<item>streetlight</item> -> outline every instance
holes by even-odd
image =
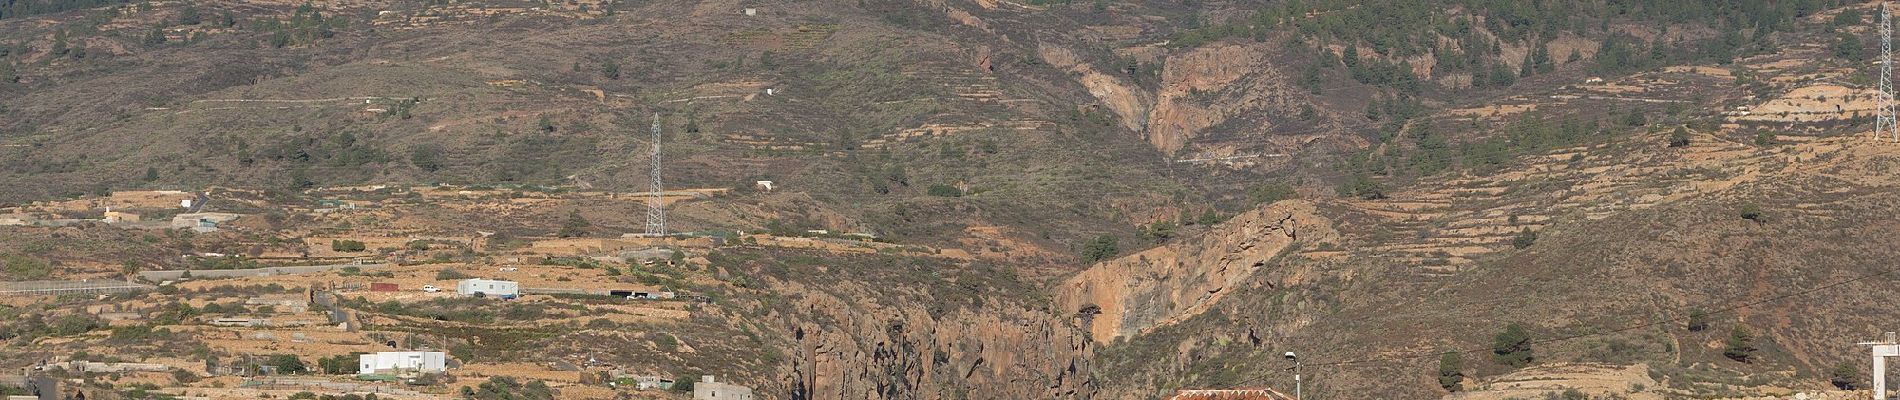
[[[1285,359],[1294,363],[1294,367],[1291,369],[1295,372],[1296,392],[1295,400],[1303,400],[1301,371],[1299,361],[1295,352],[1289,351],[1284,353]]]

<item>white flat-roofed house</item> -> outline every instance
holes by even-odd
[[[445,352],[379,352],[359,355],[359,374],[386,373],[416,372],[420,373],[441,372],[446,371],[446,363]]]

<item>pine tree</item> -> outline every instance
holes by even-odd
[[[1534,360],[1533,351],[1531,347],[1531,337],[1528,331],[1519,323],[1510,323],[1505,330],[1494,337],[1493,354],[1494,361],[1510,367],[1522,367],[1528,365]]]
[[[1537,74],[1543,74],[1553,72],[1555,67],[1550,57],[1547,44],[1536,44],[1531,55],[1531,63],[1533,67],[1533,72]]]
[[[1754,353],[1757,349],[1752,345],[1753,337],[1751,333],[1741,326],[1736,326],[1731,332],[1724,342],[1724,356],[1733,360],[1746,363],[1751,361]]]
[[[1463,371],[1464,368],[1462,359],[1458,352],[1447,352],[1441,356],[1438,368],[1438,381],[1442,388],[1451,392],[1457,392],[1462,390],[1462,382],[1465,377]]]
[[[167,41],[164,30],[160,27],[154,27],[147,35],[144,40],[144,43],[149,46],[157,46],[162,45]]]

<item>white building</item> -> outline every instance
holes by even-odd
[[[209,232],[218,230],[219,224],[239,219],[243,215],[228,213],[187,213],[174,216],[170,226],[176,229],[189,229],[199,232]]]
[[[461,280],[457,286],[458,294],[468,296],[513,298],[519,296],[519,283],[512,281],[478,279]]]
[[[446,370],[446,360],[444,352],[380,352],[371,354],[363,354],[359,356],[359,374],[413,372],[442,372]]]
[[[714,376],[710,375],[702,376],[701,381],[693,385],[693,399],[698,400],[753,400],[752,391],[749,387],[717,382]]]

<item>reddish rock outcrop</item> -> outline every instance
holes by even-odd
[[[1302,244],[1337,242],[1340,236],[1329,220],[1319,215],[1312,205],[1303,201],[1284,201],[1239,215],[1208,233],[1101,263],[1071,278],[1055,289],[1055,299],[1060,311],[1077,313],[1096,342],[1112,342],[1116,337],[1137,334],[1201,312],[1216,302],[1232,288],[1257,272],[1271,259]]]

